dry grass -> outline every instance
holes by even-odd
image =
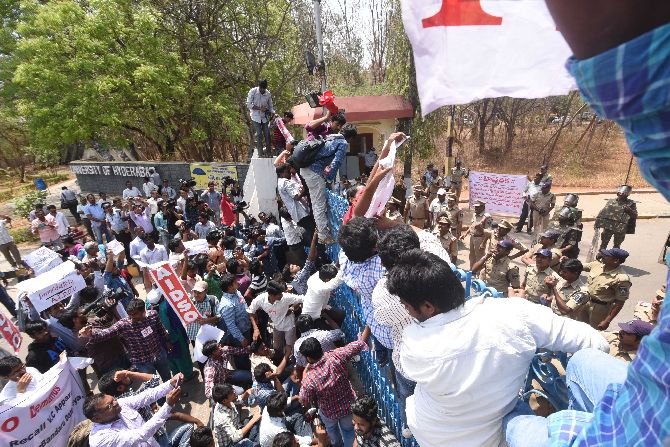
[[[621,129],[612,123],[604,122],[597,126],[588,145],[590,132],[585,133],[588,123],[566,127],[548,161],[556,189],[571,188],[599,190],[600,189],[611,189],[623,183],[626,178],[631,155]],[[504,156],[502,150],[495,147],[482,156],[478,152],[477,143],[472,137],[470,130],[465,130],[453,150],[454,155],[463,160],[464,165],[470,169],[488,172],[532,175],[542,163],[547,147],[546,143],[558,127],[547,124],[544,128],[528,129],[520,129],[510,152]],[[442,155],[435,154],[429,159],[419,159],[415,157],[413,161],[413,178],[418,178],[419,174],[424,171],[427,163],[432,162],[439,166],[443,165],[446,152],[446,138],[441,138],[435,146],[442,149]],[[628,182],[635,187],[651,187],[641,175],[634,161]],[[498,129],[493,139],[487,136],[487,143],[491,140],[495,143],[500,141]]]

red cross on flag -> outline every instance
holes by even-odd
[[[534,98],[565,94],[575,88],[575,83],[564,66],[571,52],[555,24],[543,0],[402,0],[402,13],[405,30],[413,47],[418,88],[422,109],[424,115],[444,105],[465,104],[479,99],[504,96],[523,98]]]

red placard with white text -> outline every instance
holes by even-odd
[[[186,326],[202,316],[188,295],[172,266],[168,263],[151,265],[149,271],[154,283],[158,286],[166,300],[171,306],[180,319],[186,329]]]
[[[0,312],[0,330],[4,338],[14,350],[17,354],[19,352],[22,341],[22,335],[18,329],[4,313]]]

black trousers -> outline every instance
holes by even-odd
[[[527,230],[530,232],[533,226],[533,216],[528,204],[525,200],[523,206],[516,229],[518,232],[522,231],[523,227],[526,222],[527,217],[528,219],[528,223]]]

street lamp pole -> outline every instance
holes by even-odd
[[[326,91],[326,75],[324,54],[321,15],[321,0],[313,0],[313,10],[315,25],[316,38],[318,50],[318,68],[320,72],[321,80],[321,91],[322,93]]]

